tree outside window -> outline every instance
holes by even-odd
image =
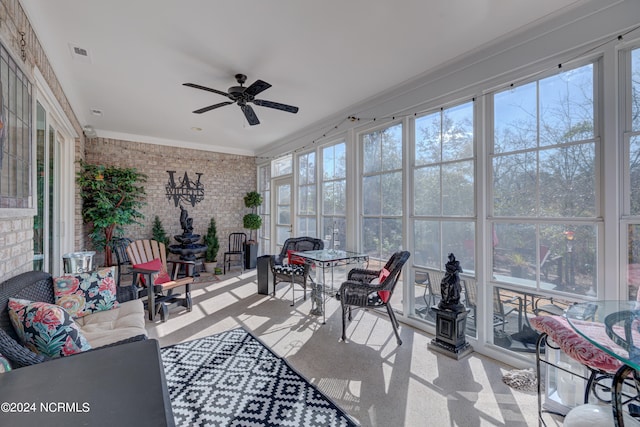
[[[594,295],[597,272],[597,222],[596,153],[597,132],[594,126],[594,64],[589,64],[497,93],[493,96],[494,114],[494,130],[493,151],[490,156],[492,168],[493,254],[493,277],[499,281],[542,289],[552,289],[585,295]]]
[[[403,238],[402,233],[402,196],[403,192],[402,169],[403,162],[402,153],[402,124],[397,124],[380,130],[362,135],[363,164],[362,189],[363,194],[362,203],[363,210],[362,227],[362,235],[363,249],[371,258],[385,260],[402,247]]]

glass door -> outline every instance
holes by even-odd
[[[273,181],[273,201],[274,205],[272,211],[275,215],[274,228],[274,234],[276,238],[276,249],[275,253],[279,253],[285,240],[291,236],[293,232],[293,219],[292,180],[290,177],[285,179],[277,179]]]
[[[37,196],[37,214],[34,218],[34,268],[56,274],[60,272],[59,268],[61,256],[60,247],[59,192],[59,147],[61,138],[55,127],[48,119],[47,111],[41,103],[37,101],[36,112],[36,174]]]

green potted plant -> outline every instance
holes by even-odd
[[[510,269],[512,277],[524,278],[525,272],[528,267],[528,263],[525,257],[519,253],[515,253],[510,256]]]
[[[252,191],[245,194],[244,201],[246,207],[251,209],[251,212],[247,214],[243,217],[243,222],[244,228],[249,229],[249,237],[245,247],[245,268],[250,269],[255,268],[257,263],[258,242],[253,237],[253,231],[260,228],[262,224],[262,218],[257,213],[257,208],[264,202],[262,197],[257,191]]]
[[[204,242],[207,246],[205,253],[205,261],[204,263],[205,271],[211,273],[215,272],[216,267],[217,263],[217,254],[219,250],[219,243],[217,235],[217,229],[215,219],[212,217],[209,224],[206,235],[204,237]]]
[[[111,250],[104,249],[110,247],[112,238],[122,232],[124,226],[132,224],[139,224],[139,220],[145,216],[139,210],[144,204],[145,191],[143,185],[147,177],[135,169],[91,164],[79,160],[80,168],[75,178],[79,188],[82,201],[82,217],[85,223],[90,224],[91,230],[89,235],[96,250],[105,251],[105,265],[109,266],[113,265],[112,254]]]
[[[160,218],[156,215],[154,219],[152,230],[152,239],[162,243],[165,245],[165,250],[168,250],[168,246],[170,242],[169,236],[167,236]]]

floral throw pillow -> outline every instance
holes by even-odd
[[[18,336],[24,345],[35,352],[53,358],[70,355],[92,349],[80,330],[67,311],[57,305],[41,302],[33,302],[26,300],[10,298],[8,304],[8,309],[11,322]]]
[[[116,284],[114,278],[114,267],[100,269],[93,272],[59,277],[53,279],[55,303],[65,309],[74,318],[78,318],[94,312],[110,310],[118,307]]]

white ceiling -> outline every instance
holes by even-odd
[[[81,124],[93,126],[99,136],[204,148],[218,151],[251,155],[258,149],[302,130],[327,117],[510,33],[585,1],[581,0],[286,0],[246,0],[239,2],[216,0],[21,0],[22,4]],[[254,105],[261,125],[249,126],[238,105],[230,105],[198,115],[193,110],[228,100],[223,96],[183,86],[186,81],[225,91],[236,84],[234,77],[238,72],[248,75],[247,86],[259,78],[274,85],[256,97],[300,107],[297,115]],[[90,63],[73,59],[71,44],[88,50]],[[102,110],[102,116],[93,115],[91,109]]]

